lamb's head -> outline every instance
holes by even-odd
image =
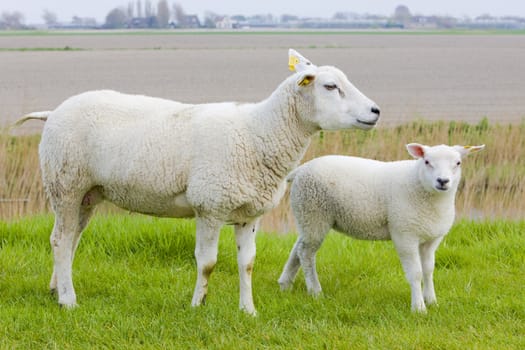
[[[329,66],[318,67],[293,50],[289,51],[289,63],[290,69],[298,71],[295,75],[295,88],[297,92],[311,108],[310,113],[305,114],[306,121],[315,125],[320,129],[331,130],[347,129],[354,127],[367,130],[373,128],[379,119],[380,111],[377,105],[352,85],[344,73],[335,67]]]
[[[450,190],[456,190],[461,177],[461,167],[462,159],[469,154],[480,151],[485,147],[484,145],[476,146],[454,146],[440,145],[431,147],[415,143],[411,143],[406,146],[409,154],[418,160],[417,166],[419,179],[424,188],[430,192],[446,192]]]

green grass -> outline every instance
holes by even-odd
[[[80,307],[74,310],[60,309],[47,287],[53,264],[48,239],[54,221],[51,216],[33,217],[10,223],[0,222],[0,349],[142,348],[161,349],[354,349],[525,349],[525,311],[524,284],[525,221],[461,222],[457,223],[437,251],[435,282],[440,306],[429,309],[425,316],[410,313],[409,287],[404,278],[398,259],[390,242],[360,242],[335,234],[329,235],[318,255],[318,269],[325,296],[315,300],[306,294],[303,276],[299,275],[292,292],[280,292],[276,281],[295,239],[295,234],[259,233],[257,239],[258,254],[253,279],[255,301],[259,315],[254,318],[238,311],[238,281],[235,244],[231,228],[226,226],[221,235],[218,264],[211,278],[206,306],[195,309],[189,306],[195,278],[194,245],[194,221],[152,218],[136,215],[96,216],[84,234],[74,263],[74,279]]]

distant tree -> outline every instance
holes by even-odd
[[[3,12],[0,16],[0,29],[20,29],[24,28],[24,16],[21,12],[17,11],[13,11],[15,12]]]
[[[45,9],[43,13],[42,17],[48,27],[50,27],[54,26],[58,23],[57,16],[56,14],[46,9]]]
[[[333,16],[332,18],[335,20],[347,20],[348,18],[348,14],[344,12],[336,12]]]
[[[297,21],[299,20],[299,17],[294,15],[287,14],[283,14],[282,16],[281,14],[280,21],[281,23],[285,23]]]
[[[406,26],[407,25],[411,22],[412,18],[411,12],[410,11],[408,7],[404,5],[400,5],[396,7],[394,14],[394,20],[397,22]]]
[[[154,10],[152,5],[151,0],[145,0],[144,7],[144,14],[146,18],[147,18],[151,17],[155,15]]]
[[[215,13],[211,11],[206,11],[204,15],[204,27],[212,29],[217,27],[216,23],[219,16]]]
[[[133,2],[129,2],[127,8],[127,13],[126,13],[128,18],[130,19],[134,17],[134,10],[135,6]]]
[[[231,19],[238,22],[245,22],[247,20],[245,16],[243,15],[233,15],[235,16],[231,16]]]
[[[83,19],[80,17],[75,15],[75,16],[72,17],[72,19],[71,23],[76,26],[82,26],[83,24]]]
[[[108,28],[113,29],[122,28],[126,27],[128,20],[127,16],[126,15],[126,11],[122,8],[114,8],[114,9],[110,11],[106,17],[105,27]]]
[[[159,0],[157,7],[157,17],[158,25],[160,28],[164,28],[168,27],[169,22],[170,18],[170,11],[169,6],[167,0]]]
[[[142,5],[141,0],[137,0],[136,7],[137,5],[137,17],[141,18],[142,16],[143,18]]]
[[[457,23],[457,19],[449,16],[438,16],[436,19],[436,25],[441,28],[446,28],[448,29],[456,27]]]
[[[181,4],[179,3],[174,3],[173,6],[173,16],[177,24],[177,26],[182,27],[184,26],[185,20],[184,20],[186,15],[184,10]]]

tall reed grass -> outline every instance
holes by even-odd
[[[380,127],[368,132],[353,130],[338,132],[322,132],[313,139],[305,157],[304,161],[327,154],[353,155],[387,161],[411,158],[405,150],[405,143],[416,142],[432,145],[439,144],[454,144],[471,145],[486,144],[485,150],[468,158],[463,164],[463,179],[460,186],[456,202],[458,217],[467,218],[491,218],[523,219],[525,210],[525,121],[520,124],[491,125],[484,119],[476,125],[459,122],[438,122],[416,121],[403,125],[392,127]],[[11,136],[3,132],[0,136],[0,218],[6,220],[50,211],[43,191],[38,162],[38,149],[39,136]],[[264,217],[262,228],[271,231],[287,231],[294,230],[293,218],[289,211],[287,194],[280,205]],[[115,211],[106,207],[100,211]]]

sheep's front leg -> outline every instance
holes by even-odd
[[[255,315],[256,311],[254,306],[252,292],[252,274],[256,251],[256,246],[255,242],[256,232],[258,228],[259,219],[252,222],[235,226],[235,233],[238,252],[238,257],[237,255],[239,273],[240,287],[240,301],[239,303],[240,309],[245,311],[250,314]]]
[[[435,263],[435,252],[443,238],[442,236],[431,241],[426,242],[420,245],[419,248],[423,273],[423,296],[425,301],[428,305],[437,303],[437,300],[434,288],[433,278],[433,274]]]
[[[192,306],[200,306],[201,304],[205,304],[208,286],[208,280],[214,268],[217,261],[218,243],[220,228],[222,223],[215,220],[199,217],[196,220],[196,243],[195,254],[197,265],[197,279],[192,301]]]
[[[410,284],[411,292],[411,310],[417,312],[426,312],[426,309],[423,297],[421,285],[422,281],[422,272],[421,261],[419,253],[419,242],[415,239],[405,239],[392,237],[396,249],[404,270],[406,278]]]

